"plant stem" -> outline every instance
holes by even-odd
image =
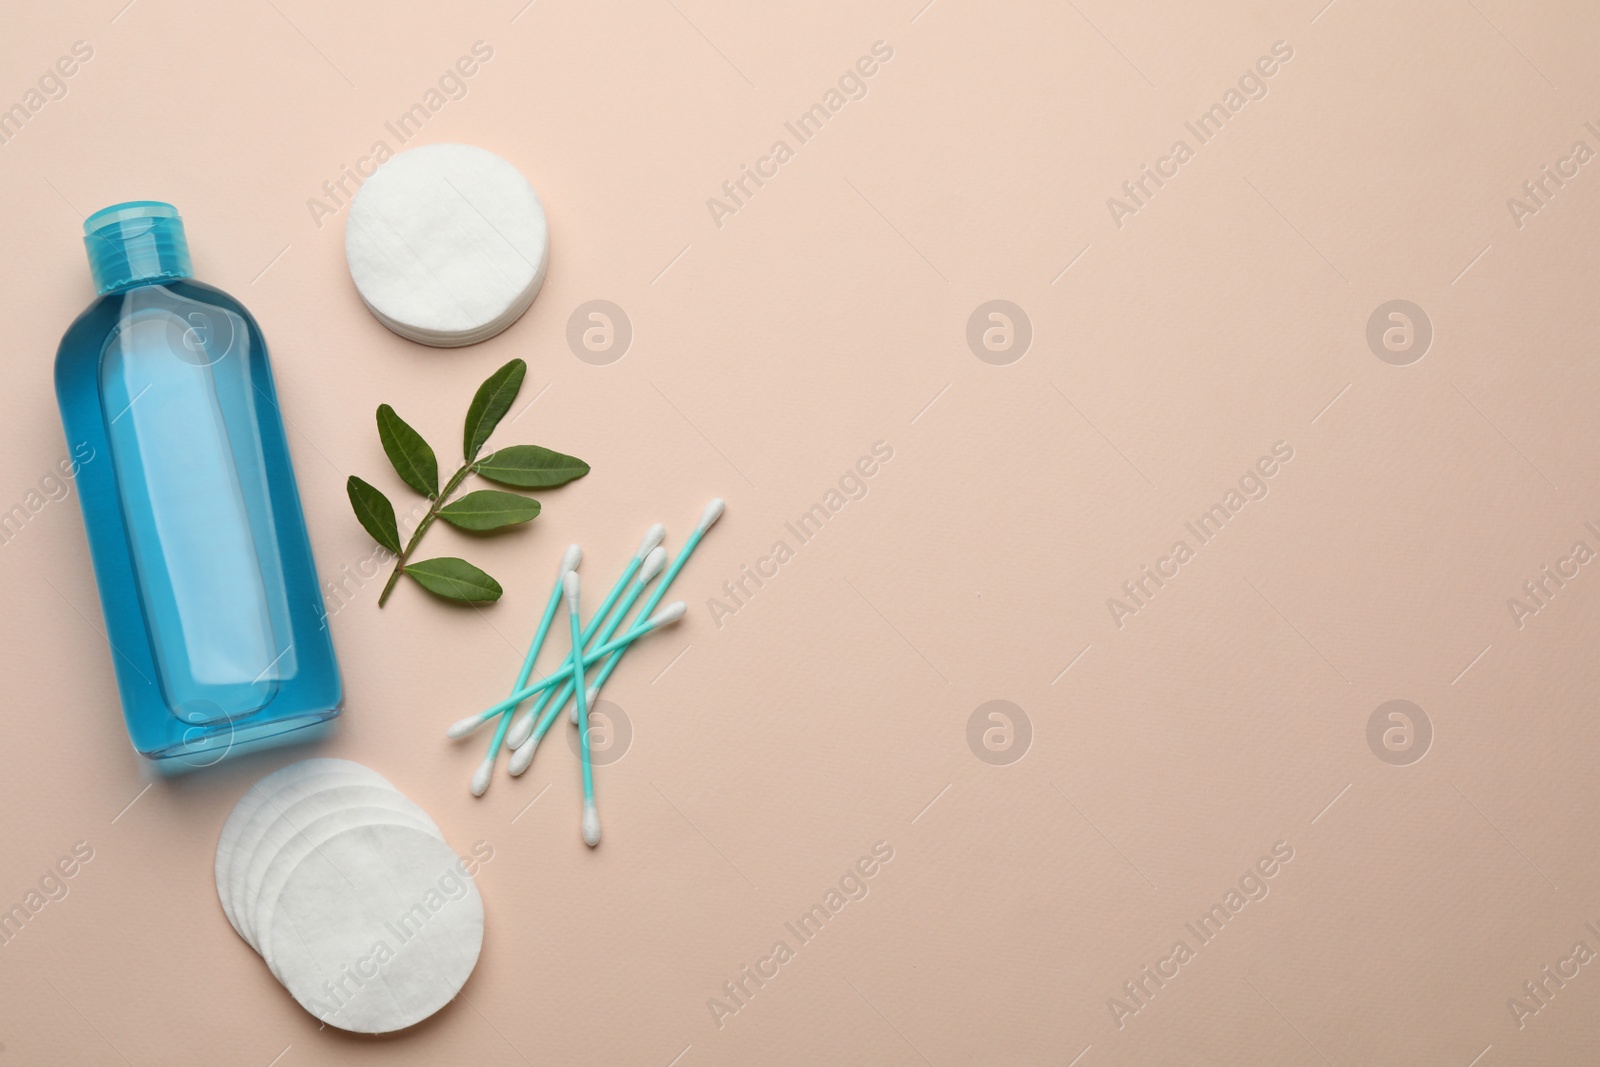
[[[407,560],[428,528],[432,525],[439,511],[473,468],[473,463],[467,462],[454,474],[431,504],[430,508],[396,558],[395,565],[379,597],[378,606],[382,609],[402,574]]]

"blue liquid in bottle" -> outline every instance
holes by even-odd
[[[126,724],[136,750],[146,757],[203,764],[218,760],[236,747],[330,719],[340,712],[341,686],[264,340],[250,313],[229,295],[193,280],[183,224],[172,205],[132,201],[103,209],[84,221],[85,241],[98,297],[68,329],[59,347],[55,370],[58,399],[69,445],[78,459],[81,503]]]

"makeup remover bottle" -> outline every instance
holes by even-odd
[[[85,244],[98,297],[65,332],[55,364],[56,391],[69,447],[81,459],[77,482],[125,722],[136,750],[146,757],[205,765],[237,747],[330,719],[340,712],[341,685],[263,336],[249,312],[231,296],[193,280],[182,220],[169,204],[141,201],[108,206],[84,221]]]

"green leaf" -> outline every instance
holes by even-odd
[[[547,488],[561,485],[586,475],[590,470],[589,464],[577,458],[534,445],[516,445],[497,450],[476,463],[475,469],[481,476],[500,484],[523,488]]]
[[[375,487],[355,476],[349,476],[347,483],[347,493],[356,516],[365,530],[382,546],[397,554],[402,550],[394,508],[386,496]]]
[[[481,385],[474,397],[466,417],[463,440],[465,460],[472,462],[482,447],[511,406],[526,374],[526,363],[520,359],[514,359],[496,371]]]
[[[438,467],[435,454],[426,441],[387,404],[378,406],[376,415],[378,430],[383,449],[402,480],[416,491],[431,498],[438,496]]]
[[[465,602],[487,602],[499,599],[503,591],[498,582],[485,572],[461,559],[453,557],[440,557],[407,565],[403,571],[430,592],[447,599]]]
[[[516,494],[495,490],[478,490],[463,496],[438,511],[439,517],[461,529],[480,532],[495,530],[530,521],[540,513],[539,501]]]

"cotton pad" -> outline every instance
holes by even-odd
[[[249,916],[248,926],[258,951],[274,971],[271,940],[271,914],[286,882],[300,862],[334,836],[354,828],[384,824],[402,825],[424,830],[443,841],[442,837],[430,822],[424,823],[405,813],[379,807],[355,807],[338,811],[315,820],[277,852],[262,877],[259,888],[241,910]]]
[[[302,1006],[331,1025],[364,1033],[385,1033],[415,1025],[453,999],[474,968],[483,942],[483,904],[467,864],[452,851],[434,820],[379,774],[351,761],[314,758],[272,773],[248,790],[229,815],[220,834],[215,868],[219,898],[233,928],[262,955],[272,972]]]
[[[405,151],[385,163],[361,186],[351,204],[345,234],[347,263],[361,299],[382,323],[401,336],[434,347],[455,347],[477,343],[503,331],[525,312],[543,284],[548,262],[548,228],[537,193],[517,168],[488,150],[461,144],[436,144]]]
[[[461,873],[461,861],[441,840],[420,829],[395,825],[370,825],[348,830],[329,839],[296,866],[279,895],[271,919],[274,972],[305,1010],[331,1025],[362,1033],[385,1033],[413,1026],[453,999],[475,967],[483,938],[483,905],[472,881]]]
[[[269,798],[284,786],[320,775],[339,774],[354,780],[384,780],[371,770],[352,761],[330,758],[313,758],[279,769],[260,780],[237,802],[220,834],[215,869],[219,898],[230,923],[240,935],[244,936],[233,910],[230,875],[233,860],[236,855],[241,834]]]
[[[234,896],[233,900],[237,915],[247,937],[253,940],[258,951],[262,951],[252,909],[260,890],[267,868],[283,847],[302,836],[307,826],[323,816],[353,807],[368,807],[408,816],[413,822],[440,837],[438,829],[422,810],[386,783],[381,785],[364,784],[340,785],[315,791],[292,803],[283,803],[287,793],[281,793],[268,804],[281,807],[281,814],[271,824],[254,847],[245,876],[243,894]]]
[[[349,761],[325,759],[304,761],[284,769],[305,768],[292,774],[280,773],[271,785],[266,778],[241,801],[241,806],[254,795],[256,803],[237,831],[230,847],[232,858],[227,866],[227,883],[219,883],[219,895],[234,927],[247,941],[251,940],[239,910],[253,857],[262,837],[273,823],[280,818],[285,807],[318,790],[346,784],[373,784],[391,787],[388,782],[366,767]]]

